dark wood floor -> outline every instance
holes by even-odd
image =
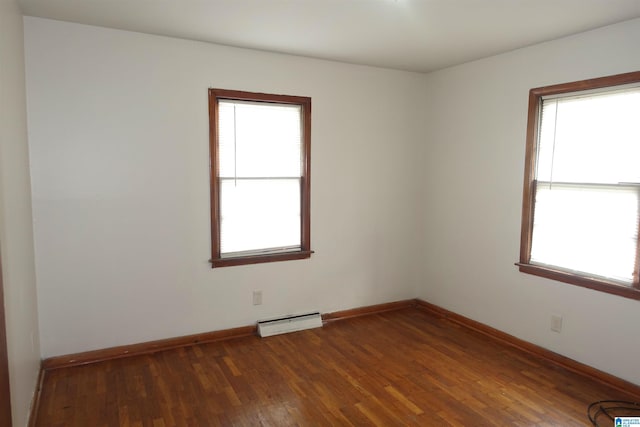
[[[605,386],[532,357],[515,349],[492,341],[484,336],[416,309],[404,310],[333,322],[320,329],[265,338],[251,337],[195,346],[84,366],[51,370],[45,375],[37,426],[76,426],[89,427],[112,426],[290,426],[372,425],[383,426],[543,426],[591,426],[586,414],[588,403],[606,399],[634,399]]]

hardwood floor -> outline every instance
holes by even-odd
[[[608,399],[635,400],[630,396],[491,340],[480,334],[416,309],[403,310],[333,322],[322,328],[266,338],[249,337],[164,351],[153,354],[48,371],[45,376],[36,426],[142,426],[146,427],[177,426],[290,426],[370,425],[383,426],[492,426],[591,426],[586,414],[588,403]]]

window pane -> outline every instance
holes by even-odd
[[[628,283],[632,282],[638,234],[638,189],[634,187],[602,186],[574,186],[557,184],[539,183],[536,193],[531,258],[532,263],[554,266],[616,280]]]
[[[223,255],[232,252],[249,251],[287,247],[300,248],[301,238],[300,199],[300,178],[290,179],[222,179],[220,183],[221,245],[221,251]]]
[[[640,182],[640,169],[637,164],[640,157],[640,121],[638,117],[640,110],[640,87],[613,92],[555,99],[544,99],[543,103],[539,139],[537,171],[536,178],[542,181],[598,183]]]
[[[301,177],[301,146],[302,142],[301,123],[301,107],[297,105],[246,102],[242,101],[221,101],[219,103],[219,168],[221,177]]]

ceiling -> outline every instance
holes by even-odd
[[[640,17],[640,0],[19,0],[24,14],[34,16],[106,27],[210,42],[219,44],[411,71],[427,72],[545,41],[631,19]]]

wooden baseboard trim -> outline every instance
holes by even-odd
[[[254,325],[241,327],[185,336],[141,343],[114,347],[91,351],[48,358],[44,360],[42,364],[44,370],[48,370],[67,367],[77,366],[125,357],[137,356],[172,349],[206,343],[230,339],[255,335],[258,328]]]
[[[41,363],[35,392],[32,401],[32,403],[28,421],[28,427],[35,427],[37,423],[37,418],[39,411],[42,390],[45,376],[46,372]]]
[[[340,320],[410,308],[415,308],[452,322],[539,358],[613,388],[640,398],[640,386],[637,385],[528,342],[486,325],[420,299],[411,299],[362,307],[322,314],[323,323],[329,323]],[[43,360],[30,417],[29,427],[35,426],[42,385],[47,370],[89,364],[108,360],[153,353],[161,351],[205,343],[256,335],[257,329],[255,325],[241,327],[167,339],[54,357]]]
[[[416,300],[413,299],[409,300],[405,300],[368,306],[351,309],[329,313],[322,314],[322,319],[324,323],[334,322],[334,321],[357,317],[364,316],[403,309],[415,307],[416,303]]]
[[[243,337],[256,335],[257,331],[256,325],[235,328],[173,338],[115,347],[48,358],[42,361],[43,370],[49,370],[77,366],[126,357],[148,354],[166,350],[199,344]],[[374,314],[413,307],[417,303],[412,299],[363,307],[330,313],[323,314],[322,318],[325,323],[343,319]]]
[[[546,349],[513,336],[484,324],[419,299],[415,299],[415,306],[416,308],[430,313],[434,315],[448,320],[461,326],[482,334],[500,342],[523,351],[536,357],[545,360],[558,366],[589,378],[602,384],[613,388],[622,392],[630,394],[640,399],[640,386],[627,381]]]

